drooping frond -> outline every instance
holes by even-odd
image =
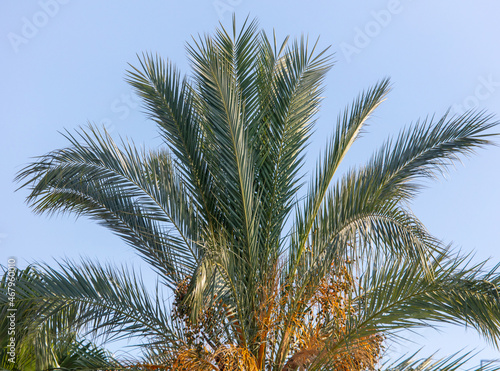
[[[10,267],[5,270],[0,281],[0,313],[2,320],[0,320],[0,368],[10,370],[51,370],[56,368],[73,369],[109,369],[122,368],[121,364],[106,350],[88,341],[78,339],[74,322],[75,316],[73,311],[61,310],[51,318],[41,322],[37,322],[39,315],[35,292],[24,291],[19,294],[18,287],[27,286],[38,283],[41,277],[33,266],[22,270]]]
[[[498,343],[500,324],[500,275],[497,266],[490,270],[484,270],[484,264],[469,266],[462,258],[443,253],[431,265],[433,274],[429,276],[409,259],[398,259],[372,265],[360,278],[359,289],[352,293],[351,300],[356,309],[350,320],[346,337],[343,341],[349,343],[351,335],[357,338],[377,333],[382,333],[389,337],[400,330],[425,326],[432,326],[442,323],[448,323],[472,327],[494,344]]]
[[[167,153],[160,151],[147,153],[139,151],[129,144],[124,149],[120,149],[107,133],[103,134],[91,127],[89,132],[79,132],[81,143],[73,135],[66,134],[73,147],[49,153],[20,172],[17,179],[26,181],[23,185],[31,187],[31,192],[27,199],[36,212],[54,213],[59,212],[70,212],[95,219],[121,237],[142,255],[163,277],[173,287],[187,275],[192,274],[200,257],[197,245],[200,229],[198,214],[182,181],[177,174],[175,166]]]
[[[176,342],[177,336],[171,324],[169,313],[159,290],[152,296],[136,274],[125,268],[118,270],[110,266],[104,267],[89,261],[85,261],[78,265],[69,261],[60,265],[59,269],[48,267],[38,268],[37,279],[26,280],[20,279],[16,282],[17,293],[17,300],[21,303],[28,302],[36,316],[32,316],[30,328],[38,328],[47,322],[57,322],[61,314],[72,317],[72,328],[82,333],[87,333],[96,336],[105,334],[107,338],[119,339],[124,337],[145,336],[165,342]]]

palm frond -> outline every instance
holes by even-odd
[[[491,144],[490,138],[495,135],[487,132],[499,123],[493,119],[493,116],[480,111],[470,111],[458,116],[451,116],[447,113],[438,120],[430,119],[419,122],[402,131],[394,142],[389,139],[374,156],[363,170],[362,176],[373,185],[375,194],[379,200],[398,199],[408,200],[418,192],[422,185],[422,180],[426,178],[433,178],[445,172],[449,166],[459,160],[461,156],[471,155],[475,150]]]
[[[142,282],[134,272],[124,267],[118,270],[110,266],[103,267],[98,264],[85,261],[78,265],[68,261],[57,269],[46,266],[38,269],[37,279],[25,280],[20,279],[16,283],[18,303],[28,303],[33,309],[28,330],[38,328],[48,322],[58,322],[60,316],[66,317],[71,314],[73,328],[83,334],[90,334],[97,336],[105,334],[110,340],[133,336],[147,336],[153,339],[162,339],[167,342],[175,342],[177,337],[171,325],[170,315],[160,291],[155,292],[154,296],[150,294]]]
[[[109,352],[87,340],[79,340],[76,332],[77,328],[74,322],[76,318],[74,311],[62,310],[42,323],[34,321],[39,315],[35,292],[26,290],[21,293],[18,292],[18,287],[23,287],[31,289],[31,285],[35,286],[41,280],[41,276],[34,267],[30,266],[23,270],[15,269],[5,269],[0,282],[0,314],[3,318],[0,322],[0,367],[7,369],[31,370],[76,369],[109,369],[122,368],[122,366]],[[11,338],[15,339],[15,350],[9,354],[11,349],[6,345]],[[15,288],[15,297],[13,301],[9,300],[11,287]],[[15,326],[10,326],[10,315],[15,316]]]
[[[17,177],[17,181],[26,181],[23,185],[31,187],[31,193],[26,200],[39,213],[71,212],[80,215],[85,215],[97,220],[122,238],[141,254],[147,262],[163,275],[165,281],[174,286],[185,276],[192,274],[200,257],[197,245],[200,229],[197,209],[193,209],[191,199],[177,173],[174,165],[168,154],[161,152],[141,153],[129,144],[122,151],[106,132],[101,133],[91,126],[90,132],[79,132],[81,143],[69,133],[66,135],[73,147],[52,152],[25,168]]]
[[[311,50],[304,38],[290,46],[283,45],[276,55],[277,45],[273,48],[265,36],[259,61],[260,67],[256,82],[258,87],[260,104],[262,108],[261,115],[253,125],[260,159],[257,183],[263,186],[263,202],[267,209],[263,227],[264,234],[262,238],[274,254],[278,253],[280,235],[273,232],[282,229],[294,203],[295,194],[301,185],[299,171],[303,162],[302,152],[308,140],[321,101],[322,85],[326,74],[331,67],[330,56],[325,56],[326,50],[315,54],[316,44]]]
[[[205,134],[199,118],[199,114],[196,110],[195,98],[193,89],[185,79],[181,79],[179,71],[174,67],[172,63],[163,61],[159,56],[144,55],[139,61],[142,71],[134,66],[128,73],[127,81],[136,89],[139,96],[143,99],[146,110],[150,116],[159,126],[165,140],[175,157],[179,162],[179,170],[186,179],[185,184],[189,188],[191,195],[203,207],[199,207],[206,222],[210,223],[216,208],[214,201],[210,196],[210,191],[209,187],[213,179],[208,169],[204,158]]]
[[[430,276],[410,259],[391,259],[382,263],[376,262],[361,276],[357,295],[352,296],[353,304],[357,309],[349,327],[358,336],[363,333],[369,335],[375,332],[383,333],[387,336],[402,329],[416,328],[424,326],[433,326],[438,323],[448,323],[471,327],[475,329],[493,344],[497,344],[500,332],[500,274],[497,266],[490,270],[484,270],[484,263],[470,266],[465,257],[452,256],[448,253],[442,253],[429,265],[434,273]]]
[[[311,187],[303,208],[297,215],[296,222],[297,224],[294,229],[296,236],[292,243],[290,258],[290,262],[295,268],[291,268],[291,274],[293,275],[305,249],[307,241],[310,237],[311,231],[323,203],[333,177],[337,169],[347,152],[358,137],[365,123],[376,108],[381,104],[389,90],[389,80],[385,79],[361,95],[339,116],[336,127],[336,131],[331,140],[326,150],[323,161],[318,162],[315,173],[312,178]]]

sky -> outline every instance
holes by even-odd
[[[124,79],[128,64],[137,65],[137,53],[153,52],[171,60],[185,73],[190,73],[185,47],[191,36],[212,32],[219,23],[229,26],[233,12],[241,23],[247,16],[259,18],[260,26],[270,34],[274,28],[278,37],[309,35],[310,41],[320,37],[319,48],[331,47],[335,63],[325,82],[325,97],[307,156],[306,170],[311,170],[326,138],[332,132],[338,112],[362,90],[389,76],[393,84],[393,91],[371,120],[363,138],[356,143],[340,171],[364,162],[385,139],[420,118],[443,114],[448,109],[457,114],[471,108],[484,109],[500,117],[500,50],[498,46],[500,2],[493,0],[459,1],[443,0],[303,1],[224,0],[148,1],[111,0],[105,1],[44,0],[34,1],[3,0],[0,4],[0,264],[6,265],[9,257],[16,257],[19,268],[35,261],[51,264],[64,257],[77,260],[81,256],[119,264],[126,263],[140,266],[140,261],[126,244],[93,221],[66,216],[35,215],[24,202],[28,190],[16,191],[15,174],[36,157],[68,144],[60,132],[74,130],[89,123],[105,126],[114,138],[130,138],[139,146],[156,148],[162,144],[155,127],[142,111],[139,101]],[[430,183],[411,205],[412,209],[434,235],[464,252],[473,252],[477,261],[491,257],[492,264],[500,261],[500,200],[499,147],[490,147],[465,160],[443,178]],[[389,349],[396,354],[424,347],[422,354],[446,355],[462,349],[481,351],[470,364],[477,365],[480,359],[500,358],[500,353],[482,340],[471,330],[446,326],[437,331],[427,330],[403,336],[409,340]]]

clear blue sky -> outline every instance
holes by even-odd
[[[48,0],[34,1],[5,0],[0,3],[0,123],[0,263],[5,265],[9,256],[17,256],[20,267],[35,260],[52,263],[54,258],[83,256],[120,263],[138,261],[131,250],[115,236],[89,220],[35,215],[24,205],[25,189],[15,193],[14,175],[33,157],[64,146],[66,142],[57,131],[72,130],[89,122],[105,124],[114,137],[125,136],[149,147],[161,144],[153,124],[146,120],[131,89],[123,80],[127,64],[136,62],[136,52],[153,51],[169,58],[185,71],[189,72],[184,44],[194,34],[213,31],[219,21],[228,25],[233,11],[241,20],[249,14],[259,19],[262,27],[270,32],[275,28],[279,36],[309,34],[312,40],[321,35],[320,46],[332,45],[336,64],[326,80],[325,99],[309,153],[311,166],[327,134],[331,132],[338,111],[360,91],[385,76],[392,77],[394,89],[371,123],[369,130],[352,151],[345,167],[363,162],[384,139],[420,117],[435,113],[441,114],[450,106],[455,113],[470,107],[485,108],[500,116],[500,25],[498,18],[500,3],[493,0],[460,1],[400,0],[362,2],[358,1],[252,1],[248,0],[170,1],[95,1]],[[436,236],[466,251],[475,251],[477,259],[492,257],[492,261],[500,261],[500,176],[499,171],[500,149],[492,147],[482,151],[450,173],[447,179],[432,183],[412,205],[413,210]],[[444,327],[441,332],[425,331],[425,338],[409,337],[424,345],[426,355],[442,348],[441,355],[464,349],[485,349],[478,358],[500,358],[499,353],[477,338],[473,331]],[[405,343],[395,347],[397,351],[416,349],[415,345]]]

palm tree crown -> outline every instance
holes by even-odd
[[[303,158],[321,101],[324,77],[333,64],[326,50],[319,52],[303,38],[294,42],[270,40],[254,21],[247,21],[240,29],[233,20],[233,30],[219,28],[213,36],[200,36],[188,48],[193,74],[184,79],[172,63],[153,55],[142,55],[139,66],[130,68],[127,79],[142,99],[149,117],[157,124],[166,147],[146,152],[127,142],[117,144],[108,134],[93,127],[66,135],[71,146],[45,154],[20,172],[18,178],[30,191],[28,202],[37,213],[69,212],[91,217],[124,239],[158,274],[157,291],[152,295],[133,271],[88,261],[63,263],[57,268],[43,266],[19,273],[18,296],[28,304],[24,326],[34,343],[40,332],[53,334],[74,333],[137,338],[144,351],[144,362],[119,366],[139,369],[212,370],[371,370],[381,357],[383,345],[396,337],[399,330],[431,325],[437,321],[470,325],[496,345],[500,337],[500,276],[497,269],[486,271],[483,264],[472,265],[433,238],[407,206],[418,192],[424,178],[433,178],[458,159],[489,143],[488,130],[497,125],[491,116],[477,112],[420,121],[385,143],[366,164],[338,177],[336,170],[372,113],[386,97],[391,85],[386,78],[359,95],[337,118],[334,131],[304,190]],[[440,363],[405,361],[386,370],[455,368],[460,362],[451,358]],[[174,294],[170,301],[162,296],[163,285]]]

